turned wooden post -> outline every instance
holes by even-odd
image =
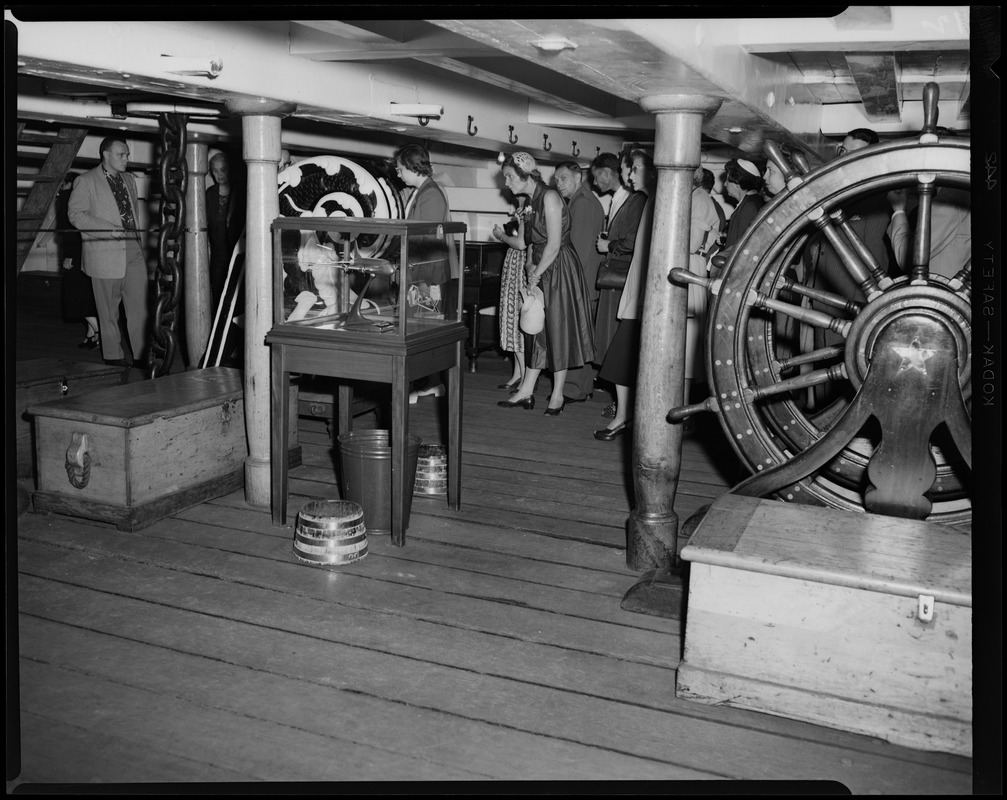
[[[653,95],[640,100],[641,108],[656,114],[655,165],[658,171],[650,252],[645,283],[642,336],[633,425],[633,478],[636,504],[629,518],[626,561],[629,568],[640,571],[670,568],[676,554],[679,519],[673,509],[681,467],[682,425],[671,425],[665,420],[668,410],[683,403],[686,324],[687,288],[668,282],[669,271],[676,266],[688,269],[693,175],[700,162],[701,127],[704,114],[717,110],[720,99],[686,95]]]
[[[183,284],[185,323],[185,337],[189,368],[193,369],[200,366],[207,345],[212,319],[211,299],[209,277],[209,259],[207,221],[205,198],[205,177],[208,171],[208,147],[206,143],[190,141],[186,146],[186,157],[188,168],[188,181],[186,194],[185,259]]]
[[[272,256],[271,223],[279,214],[277,175],[281,152],[281,118],[296,109],[292,104],[269,101],[228,101],[227,110],[242,116],[243,155],[247,168],[247,195],[245,236],[244,393],[245,415],[249,454],[245,461],[245,497],[251,505],[270,507],[270,351],[264,340],[272,325]]]

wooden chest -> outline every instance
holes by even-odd
[[[135,531],[171,514],[239,488],[244,482],[244,461],[248,452],[244,417],[243,386],[239,370],[216,367],[127,384],[28,408],[35,417],[39,487],[33,498],[36,511],[50,511],[114,523],[119,529]],[[299,463],[299,447],[290,459]],[[296,443],[296,427],[289,440]],[[289,425],[296,426],[294,415]]]
[[[17,478],[33,478],[35,473],[32,417],[25,412],[30,406],[65,397],[76,397],[94,390],[124,383],[128,375],[127,368],[49,358],[17,362],[15,397],[16,429]]]
[[[916,749],[972,755],[972,668],[971,537],[968,532],[928,523],[737,496],[726,494],[713,505],[682,554],[689,564],[685,651],[677,676],[677,694],[686,699],[751,709],[873,736]]]

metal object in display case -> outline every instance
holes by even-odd
[[[274,282],[274,326],[294,326],[311,331],[373,334],[378,333],[403,338],[461,322],[461,311],[443,295],[441,285],[428,283],[421,278],[423,265],[448,260],[449,247],[464,251],[465,223],[368,219],[364,218],[279,218],[273,222]],[[383,257],[364,257],[355,243],[358,237],[380,237],[389,240]],[[464,295],[464,274],[457,288],[459,295]]]

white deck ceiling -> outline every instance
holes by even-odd
[[[724,100],[718,112],[704,121],[706,142],[758,154],[768,137],[823,156],[832,141],[854,127],[871,127],[884,136],[908,136],[922,127],[922,85],[933,80],[941,87],[940,124],[967,133],[970,126],[969,7],[853,6],[834,17],[743,19],[722,18],[473,20],[298,20],[171,22],[69,22],[23,19],[8,10],[18,32],[19,117],[32,119],[90,118],[93,124],[139,128],[150,123],[123,113],[127,101],[150,101],[207,106],[206,131],[227,134],[226,121],[211,119],[236,101],[284,100],[297,106],[286,126],[348,139],[413,136],[459,150],[497,151],[519,145],[545,159],[590,158],[600,149],[615,149],[621,141],[653,139],[653,118],[640,110],[639,99],[652,94],[708,94]],[[444,108],[422,126],[417,118],[393,113],[393,102]]]

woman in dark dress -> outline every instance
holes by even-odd
[[[76,175],[68,173],[58,193],[55,206],[62,273],[61,278],[61,299],[63,316],[66,321],[84,321],[87,327],[84,340],[77,345],[81,349],[94,350],[100,346],[97,312],[91,279],[81,269],[82,246],[80,233],[73,227],[69,220],[67,205]]]
[[[210,158],[209,165],[214,184],[206,190],[207,227],[210,257],[209,265],[212,313],[217,309],[224,291],[234,249],[243,232],[245,219],[245,206],[243,193],[239,184],[231,173],[227,156],[219,151]]]
[[[725,164],[725,191],[738,203],[730,219],[723,249],[732,248],[740,241],[763,207],[764,201],[760,193],[763,188],[763,178],[757,167],[746,159],[732,159]]]
[[[563,392],[567,369],[583,366],[595,357],[593,329],[587,289],[578,257],[571,244],[569,214],[559,193],[545,186],[533,157],[521,151],[508,157],[503,164],[505,184],[513,194],[529,197],[530,212],[524,226],[528,252],[526,269],[529,287],[540,286],[544,296],[545,316],[544,330],[535,335],[524,377],[510,400],[497,403],[503,407],[532,409],[534,405],[534,388],[541,371],[548,368],[553,374],[553,389],[545,414],[556,417],[562,410],[565,402]]]

